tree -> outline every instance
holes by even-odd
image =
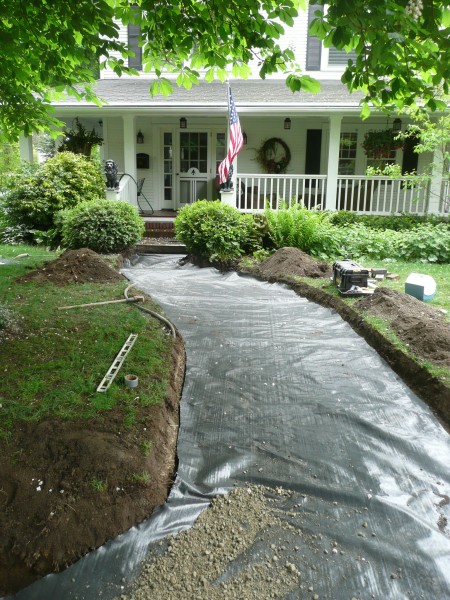
[[[99,103],[92,86],[96,76],[92,64],[109,65],[120,75],[125,72],[136,73],[125,64],[130,51],[119,39],[117,20],[140,25],[144,71],[155,73],[156,79],[151,89],[152,93],[171,93],[171,82],[163,76],[166,70],[178,73],[176,84],[189,88],[199,80],[201,70],[206,69],[206,80],[225,79],[228,72],[241,77],[249,75],[249,60],[256,58],[259,64],[259,74],[263,78],[277,71],[285,72],[287,85],[293,90],[317,91],[320,85],[310,77],[299,72],[292,49],[280,46],[283,32],[306,7],[305,0],[139,0],[133,5],[127,0],[56,0],[52,3],[48,0],[1,0],[0,46],[2,63],[0,74],[0,131],[4,138],[15,139],[22,130],[26,135],[60,124],[51,114],[51,101],[63,92]],[[367,116],[370,104],[403,107],[421,99],[430,109],[443,108],[442,104],[434,99],[436,88],[447,94],[450,75],[450,0],[427,0],[423,7],[421,0],[330,0],[327,11],[318,13],[311,30],[328,45],[356,51],[357,59],[350,61],[343,78],[350,90],[363,89],[367,95],[362,114]]]
[[[0,53],[2,57],[0,72],[0,132],[3,139],[15,140],[21,132],[28,136],[35,131],[49,130],[54,126],[61,128],[61,123],[52,116],[51,102],[64,91],[78,98],[83,96],[92,101],[99,102],[92,89],[92,83],[96,80],[92,64],[109,65],[119,74],[126,70],[124,59],[127,55],[126,47],[118,39],[118,24],[114,21],[115,9],[113,0],[53,0],[0,0]],[[113,52],[119,52],[120,59],[113,56]],[[85,84],[80,88],[75,86],[80,83]]]
[[[433,111],[446,108],[445,102],[435,99],[437,95],[448,94],[450,75],[450,2],[446,0],[386,0],[336,0],[329,3],[319,0],[320,5],[329,4],[326,12],[318,11],[310,29],[328,46],[333,45],[340,49],[355,50],[357,56],[355,61],[350,61],[342,79],[350,90],[362,89],[366,93],[362,114],[366,117],[370,111],[369,104],[400,109],[420,103]]]

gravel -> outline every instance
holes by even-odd
[[[318,579],[331,561],[349,576],[359,570],[358,563],[367,565],[366,558],[357,555],[349,556],[336,541],[299,527],[299,516],[310,498],[282,488],[273,489],[258,485],[247,485],[233,489],[230,493],[216,497],[191,528],[162,541],[151,549],[140,575],[126,595],[120,596],[120,600],[146,600],[160,598],[166,600],[265,600],[284,597],[293,591],[306,600],[324,600],[330,596],[318,594]],[[362,511],[355,511],[348,519],[355,526],[366,527],[366,522],[358,521]]]

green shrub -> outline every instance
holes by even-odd
[[[330,221],[333,225],[342,226],[353,224],[359,224],[364,225],[372,229],[401,231],[414,229],[419,226],[425,224],[437,225],[442,223],[450,228],[450,220],[446,217],[442,217],[434,215],[416,215],[405,213],[399,215],[395,214],[387,215],[374,215],[360,214],[349,211],[338,211],[331,214]]]
[[[354,258],[365,258],[381,260],[388,258],[399,260],[450,263],[450,229],[444,224],[439,224],[435,226],[428,224],[417,226],[414,230],[396,231],[388,229],[384,231],[370,228],[360,224],[356,224],[345,227],[334,227],[334,238],[339,248],[341,257],[346,256]]]
[[[268,223],[270,234],[276,248],[288,246],[297,248],[307,253],[320,258],[325,258],[338,251],[333,235],[334,229],[330,223],[331,214],[323,211],[309,210],[300,204],[294,203],[289,206],[283,202],[277,212],[267,207],[265,214]]]
[[[2,200],[9,225],[23,225],[29,228],[45,231],[54,228],[55,224],[54,220],[57,212],[63,209],[71,208],[84,201],[91,200],[104,196],[105,183],[98,164],[80,155],[76,155],[69,152],[63,152],[49,159],[44,163],[39,165],[27,163],[23,163],[16,173],[7,179],[6,192]]]
[[[96,252],[103,253],[113,253],[122,251],[134,245],[142,238],[145,227],[143,221],[133,206],[123,201],[95,200],[81,203],[74,208],[60,213],[60,217],[62,221],[62,242],[65,247],[72,249],[86,247]]]
[[[245,246],[250,242],[251,220],[246,215],[242,215],[237,209],[223,204],[219,201],[200,200],[182,208],[175,220],[175,231],[177,238],[185,244],[188,252],[195,255],[206,258],[211,261],[227,262],[237,259],[243,254]]]

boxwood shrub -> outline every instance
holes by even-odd
[[[187,251],[191,254],[205,258],[213,262],[228,262],[239,258],[244,253],[244,248],[249,246],[251,237],[252,221],[251,216],[241,214],[236,208],[225,205],[218,201],[200,200],[189,205],[184,206],[179,212],[175,220],[175,229],[176,237],[185,244]]]
[[[145,228],[144,223],[134,207],[126,202],[112,200],[96,200],[81,203],[74,208],[60,213],[62,224],[62,243],[64,247],[74,249],[86,247],[96,252],[104,254],[119,252],[131,247],[141,239]]]

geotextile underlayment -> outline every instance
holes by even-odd
[[[390,368],[336,313],[305,300],[283,285],[267,283],[230,273],[178,264],[178,256],[146,256],[123,273],[158,302],[186,339],[187,372],[181,405],[177,478],[167,503],[148,520],[58,575],[49,576],[15,596],[21,600],[49,598],[80,599],[108,598],[133,593],[131,585],[141,571],[146,553],[170,552],[170,537],[191,526],[215,496],[236,487],[259,485],[272,489],[280,523],[259,529],[249,543],[204,585],[212,586],[211,597],[239,597],[219,595],[234,578],[250,576],[276,555],[282,564],[278,597],[333,599],[441,599],[450,598],[450,439],[428,407],[416,397]],[[166,598],[208,597],[180,590],[181,569],[166,586]],[[255,597],[272,598],[273,587]],[[233,536],[246,527],[243,515]],[[190,568],[190,557],[186,554],[185,567]]]

